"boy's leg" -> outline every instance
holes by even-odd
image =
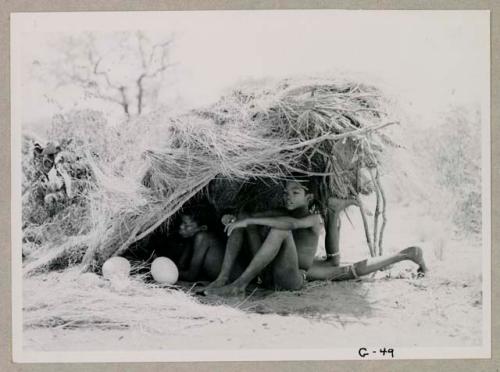
[[[238,260],[238,256],[244,243],[245,236],[247,237],[247,241],[250,252],[250,257],[253,257],[262,245],[262,240],[261,231],[258,226],[250,226],[245,229],[236,229],[228,239],[220,272],[216,279],[206,287],[207,289],[212,288],[221,287],[227,284],[232,279],[239,277],[244,270]],[[239,219],[244,218],[246,215],[241,212],[238,216]]]
[[[251,225],[246,228],[247,238],[246,242],[248,243],[249,252],[251,259],[252,259],[261,247],[270,229],[264,226]],[[258,276],[262,285],[271,286],[273,282],[272,271],[271,265],[266,266]],[[243,272],[241,270],[240,274]]]
[[[245,229],[246,233],[247,241],[249,250],[252,257],[255,256],[255,255],[262,245],[265,238],[266,237],[262,235],[262,230],[263,230],[260,226],[254,225],[250,225]]]
[[[229,285],[221,288],[214,288],[207,291],[207,293],[216,294],[221,296],[242,294],[250,282],[266,267],[276,258],[282,249],[285,249],[289,251],[294,251],[295,255],[295,269],[299,275],[297,254],[296,252],[295,245],[290,244],[288,238],[291,237],[291,232],[283,230],[271,229],[268,234],[262,245],[248,266],[239,278]],[[292,257],[291,252],[282,257]],[[286,240],[288,244],[284,244]]]
[[[427,269],[423,256],[422,249],[418,247],[409,247],[396,254],[366,259],[349,266],[343,267],[337,267],[326,265],[320,262],[316,263],[307,271],[307,280],[346,280],[369,274],[384,268],[392,264],[406,260],[410,260],[419,265],[418,272],[425,273]]]
[[[216,242],[211,242],[211,244],[205,255],[203,263],[203,268],[204,280],[215,281],[220,273],[224,257],[225,249],[223,242],[218,241]],[[231,282],[240,276],[243,271],[243,269],[240,258],[237,258],[233,264],[230,272],[228,281],[226,282]]]
[[[327,262],[332,266],[338,266],[340,262],[340,256],[339,245],[341,221],[340,220],[340,213],[346,208],[351,205],[357,204],[356,200],[346,199],[328,198],[328,205],[326,223],[325,248],[327,255]]]
[[[225,248],[224,242],[217,239],[212,239],[208,242],[209,246],[203,259],[203,272],[205,280],[212,281],[216,279],[220,273],[222,267],[222,263],[224,258]],[[233,271],[237,264],[237,260],[233,266]]]
[[[212,288],[221,287],[227,284],[230,278],[231,272],[232,271],[243,244],[244,235],[245,233],[243,229],[236,229],[229,237],[227,241],[224,256],[222,263],[220,272],[215,281],[211,282],[206,288]]]
[[[413,246],[405,249],[396,254],[371,258],[358,262],[353,265],[357,275],[366,275],[384,268],[395,263],[406,260],[410,260],[419,266],[417,271],[422,274],[428,271],[428,269],[423,258],[423,253],[420,247]]]
[[[274,288],[277,290],[297,290],[303,287],[305,280],[305,271],[299,269],[299,262],[298,253],[292,233],[289,233],[285,240],[281,249],[271,265],[272,280]]]

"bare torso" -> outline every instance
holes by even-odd
[[[321,225],[319,224],[312,227],[292,230],[292,233],[297,252],[299,264],[299,269],[307,271],[312,265],[316,253],[321,232]],[[297,218],[306,217],[303,215],[296,215],[285,209],[279,209],[271,212],[267,212],[266,215],[275,216],[283,216]]]
[[[292,232],[297,251],[298,258],[299,264],[299,268],[303,270],[308,270],[312,264],[315,256],[319,239],[319,231],[315,231],[319,229],[314,228],[301,229],[297,229]]]

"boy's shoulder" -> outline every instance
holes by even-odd
[[[198,243],[205,240],[211,240],[216,238],[216,236],[213,232],[207,231],[200,231],[195,235],[194,239],[195,243]]]

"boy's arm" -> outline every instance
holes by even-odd
[[[193,249],[193,253],[190,264],[188,270],[182,271],[179,274],[180,279],[188,281],[194,281],[198,278],[204,259],[209,247],[209,242],[201,236],[197,235],[194,240]]]
[[[243,220],[247,218],[252,218],[273,217],[286,216],[286,211],[277,209],[275,210],[270,210],[243,214],[238,218],[234,215],[230,214],[226,214],[222,216],[221,220],[222,224],[226,226],[237,221]]]
[[[260,225],[283,230],[291,230],[318,227],[321,223],[321,216],[314,214],[299,219],[287,216],[273,217],[250,218],[246,218],[242,220],[226,226],[226,230],[229,236],[233,230],[237,228],[243,228],[249,225]]]
[[[252,218],[274,217],[276,217],[286,216],[286,211],[277,209],[275,210],[267,210],[269,211],[256,212],[250,213],[249,217]]]

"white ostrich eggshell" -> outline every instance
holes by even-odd
[[[151,275],[153,276],[154,280],[160,283],[165,284],[174,285],[177,281],[179,276],[179,272],[177,267],[173,261],[166,257],[157,257],[153,262],[151,266]]]
[[[128,278],[130,271],[131,266],[128,260],[122,257],[112,257],[103,264],[102,269],[103,277],[109,280],[114,279],[124,278]]]

